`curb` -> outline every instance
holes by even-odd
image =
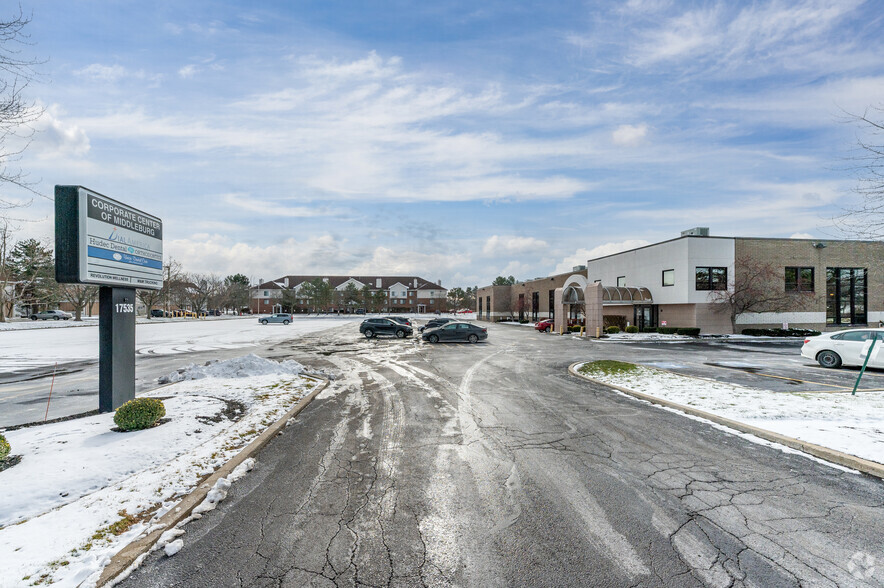
[[[297,415],[321,392],[328,386],[330,380],[325,378],[323,383],[297,403],[292,409],[271,425],[229,461],[204,480],[189,494],[184,497],[154,524],[162,527],[139,539],[128,544],[112,557],[110,562],[103,570],[95,588],[111,585],[114,580],[141,557],[146,555],[164,532],[175,527],[180,522],[190,516],[193,509],[202,502],[217,480],[228,475],[245,460],[259,451],[284,428],[289,420]]]
[[[699,417],[736,430],[745,433],[804,452],[817,458],[880,478],[884,479],[884,465],[842,452],[737,421],[691,407],[653,396],[627,388],[603,382],[579,373],[575,367],[587,362],[575,362],[569,366],[568,370],[574,376],[624,393],[633,397]]]

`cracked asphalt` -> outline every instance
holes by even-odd
[[[803,456],[754,443],[702,423],[569,376],[566,367],[574,361],[644,352],[593,344],[492,325],[488,344],[431,346],[410,340],[361,340],[354,324],[275,346],[274,355],[338,373],[340,377],[258,455],[255,470],[234,485],[218,508],[186,526],[183,550],[171,558],[154,553],[121,586],[205,587],[360,586],[736,586],[884,586],[884,484],[877,479],[832,468]]]

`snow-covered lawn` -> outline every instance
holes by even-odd
[[[361,320],[360,318],[320,317],[297,317],[289,326],[278,324],[260,325],[256,316],[235,318],[228,320],[156,320],[140,322],[136,328],[136,352],[140,354],[177,354],[211,350],[244,348],[266,343],[288,339],[295,335],[314,332]],[[98,328],[48,328],[0,332],[0,373],[73,361],[96,359],[98,355]],[[56,321],[63,325],[72,321]]]
[[[193,366],[174,376],[185,380],[156,390],[148,396],[163,398],[168,422],[147,430],[124,433],[114,431],[113,413],[5,432],[14,454],[23,456],[20,463],[0,473],[0,549],[4,560],[0,570],[0,586],[24,586],[52,582],[58,586],[92,585],[111,556],[150,527],[150,520],[164,514],[202,479],[219,468],[321,382],[301,374],[303,367],[295,362],[278,363],[252,355],[200,367]]]
[[[688,406],[880,463],[884,463],[884,392],[858,392],[855,397],[848,393],[822,393],[776,392],[691,377],[643,366],[635,366],[632,370],[616,373],[596,371],[582,372],[595,379]],[[581,364],[588,368],[592,364]]]

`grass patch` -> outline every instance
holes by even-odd
[[[602,376],[618,376],[634,374],[640,371],[640,367],[634,364],[612,360],[599,360],[597,361],[589,362],[581,366],[578,371],[581,373],[591,377]]]

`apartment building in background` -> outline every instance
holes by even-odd
[[[433,282],[417,276],[350,276],[288,275],[250,288],[250,308],[253,313],[283,312],[283,292],[289,291],[288,299],[295,301],[291,312],[302,313],[324,310],[331,312],[352,312],[357,309],[369,307],[361,297],[367,289],[374,296],[382,295],[383,304],[379,311],[388,312],[431,313],[447,310],[447,289],[441,286],[441,282]],[[327,309],[317,309],[312,301],[306,297],[304,285],[318,279],[324,281],[332,288],[333,296]],[[346,292],[359,292],[357,300],[347,300]]]

